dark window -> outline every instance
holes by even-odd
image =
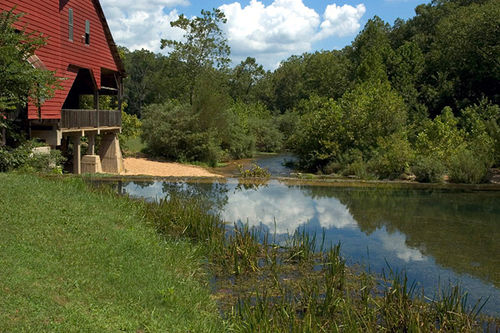
[[[73,10],[70,8],[68,12],[69,16],[68,18],[69,36],[69,40],[72,41],[73,41],[73,30],[74,26],[73,19]]]
[[[85,44],[88,45],[90,44],[90,22],[91,21],[87,20],[85,22]]]

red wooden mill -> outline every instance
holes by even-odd
[[[56,72],[56,76],[63,78],[61,89],[56,92],[54,98],[45,101],[39,110],[35,105],[28,105],[26,113],[30,130],[30,136],[42,139],[53,148],[59,147],[64,150],[70,140],[74,146],[73,167],[74,173],[89,172],[103,172],[119,173],[124,168],[117,135],[121,129],[121,102],[123,89],[122,80],[125,74],[122,62],[106,21],[102,8],[98,0],[0,0],[0,10],[10,10],[15,7],[14,13],[25,13],[18,23],[21,27],[27,25],[27,31],[37,31],[47,37],[47,44],[36,52],[28,61],[35,67],[48,69]],[[115,95],[118,102],[117,110],[99,110],[99,99],[100,95]],[[82,95],[94,95],[89,100],[94,102],[92,107],[81,108]],[[81,139],[85,135],[88,139],[87,155],[81,156]],[[98,154],[94,152],[96,135],[102,136]]]

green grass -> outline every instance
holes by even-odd
[[[124,149],[128,155],[135,155],[142,152],[142,151],[146,146],[139,137],[134,137],[136,138],[132,138],[125,140],[121,143]]]
[[[82,331],[95,332],[120,331],[143,332],[218,332],[223,330],[223,323],[206,286],[201,281],[208,280],[204,274],[201,247],[182,240],[175,241],[162,239],[141,213],[141,203],[104,193],[90,192],[80,179],[48,180],[30,175],[0,174],[0,332],[24,331],[65,332]]]

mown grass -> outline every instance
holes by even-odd
[[[146,146],[142,141],[140,137],[136,137],[132,138],[128,138],[126,139],[121,143],[126,155],[129,156],[135,156],[142,152],[145,148]]]
[[[0,332],[26,331],[33,332],[72,332],[76,331],[99,332],[129,331],[134,332],[219,332],[224,330],[224,325],[204,281],[208,280],[201,265],[203,256],[202,246],[180,239],[174,240],[160,236],[145,216],[142,203],[107,193],[91,191],[79,179],[47,180],[32,175],[0,174]]]

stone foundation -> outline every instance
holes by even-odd
[[[82,157],[81,166],[81,172],[84,173],[94,174],[97,173],[102,173],[102,169],[100,156],[98,155],[85,155]]]
[[[109,133],[103,135],[100,144],[99,150],[99,154],[101,161],[102,171],[106,173],[114,173],[118,174],[124,171],[123,160],[118,137],[116,133]]]

